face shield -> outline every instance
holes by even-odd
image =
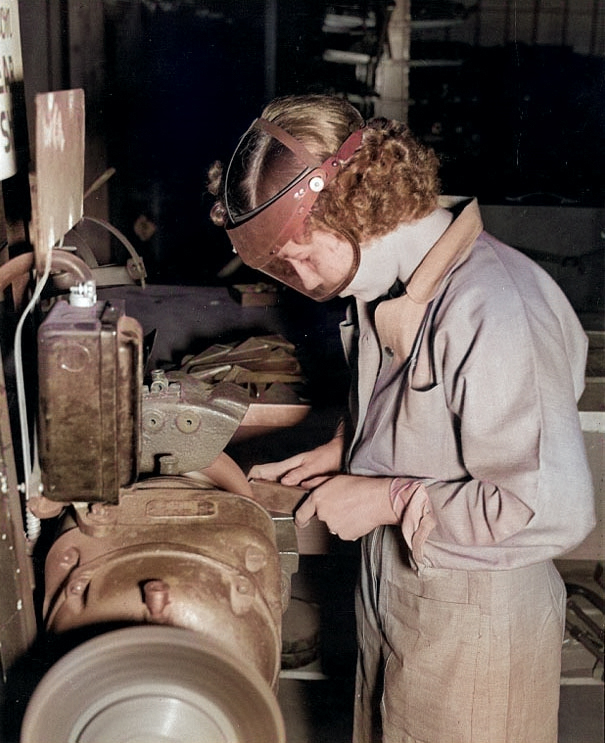
[[[244,262],[315,300],[324,301],[337,295],[348,285],[359,265],[359,247],[355,240],[329,233],[313,233],[307,242],[293,242],[293,238],[300,235],[306,218],[321,191],[331,182],[361,143],[362,131],[358,130],[349,136],[335,155],[320,163],[303,144],[276,125],[263,119],[257,119],[241,139],[226,172],[224,194],[227,233],[235,250]]]

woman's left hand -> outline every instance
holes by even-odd
[[[368,533],[378,526],[385,524],[397,524],[398,520],[390,502],[389,491],[392,479],[349,475],[338,475],[325,480],[314,489],[298,508],[295,515],[295,524],[303,529],[314,515],[326,524],[331,533],[336,534],[343,540],[354,540]]]

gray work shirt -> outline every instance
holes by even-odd
[[[595,525],[592,482],[576,405],[584,385],[587,338],[568,301],[551,277],[524,255],[482,231],[476,203],[456,218],[437,245],[447,246],[451,233],[461,246],[457,263],[448,265],[423,301],[411,301],[405,296],[380,303],[376,317],[368,304],[357,302],[357,321],[344,323],[341,331],[349,357],[354,358],[358,377],[352,407],[357,428],[349,459],[350,474],[409,478],[420,483],[431,512],[431,530],[413,556],[426,566],[470,570],[516,568],[558,556],[580,543]],[[463,248],[466,233],[469,250]]]

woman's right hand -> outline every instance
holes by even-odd
[[[343,437],[338,435],[330,441],[313,449],[280,461],[253,466],[248,473],[248,479],[276,481],[289,486],[316,487],[330,477],[341,471],[344,443]]]

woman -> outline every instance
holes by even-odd
[[[315,515],[344,540],[363,538],[361,574],[356,604],[359,642],[354,741],[457,743],[556,743],[565,590],[551,559],[576,546],[594,526],[592,486],[576,404],[584,385],[586,337],[567,300],[549,276],[527,258],[484,232],[476,201],[440,198],[437,158],[414,139],[404,125],[378,118],[365,123],[348,102],[327,96],[293,96],[271,102],[241,140],[226,171],[217,163],[210,172],[210,189],[217,197],[212,219],[224,227],[243,261],[317,300],[348,296],[355,299],[341,333],[354,376],[350,426],[342,425],[331,442],[281,462],[255,466],[249,476],[309,487],[312,492],[296,512],[296,523],[303,527]]]

